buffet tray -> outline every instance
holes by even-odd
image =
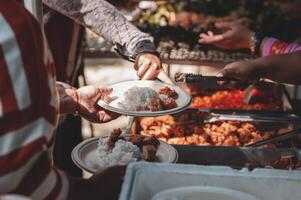
[[[133,163],[128,166],[119,199],[122,200],[138,200],[142,199],[147,200],[151,199],[156,194],[164,190],[175,188],[191,186],[213,186],[231,189],[247,193],[263,200],[296,200],[301,198],[301,171],[274,170],[270,169],[256,169],[252,171],[249,171],[245,169],[240,170],[232,169],[228,167],[216,166],[204,166],[176,164],[165,164]]]
[[[299,149],[289,148],[278,148],[268,147],[264,148],[260,147],[255,148],[245,147],[226,147],[206,146],[178,145],[174,145],[179,155],[178,163],[188,164],[211,165],[216,165],[228,166],[236,169],[240,169],[246,167],[250,165],[262,168],[261,166],[271,167],[269,166],[276,161],[283,157],[292,156],[301,162],[301,153]]]
[[[290,130],[293,130],[300,127],[300,121],[291,122],[285,121],[281,122],[258,120],[260,121],[254,120],[248,122],[257,127],[257,130],[261,132],[262,131],[266,132],[273,131],[278,131],[278,133],[283,133]],[[211,123],[203,121],[203,116],[207,115],[208,111],[204,112],[203,110],[191,109],[186,110],[176,114],[170,115],[170,116],[174,117],[175,123],[179,125],[176,125],[185,129],[185,123],[191,123],[197,126],[202,126],[203,123]],[[184,144],[179,145],[175,145],[179,150],[183,150],[184,154],[187,148],[187,152],[192,151],[199,149],[202,151],[207,149],[217,151],[217,155],[222,152],[223,149],[231,149],[228,151],[232,152],[236,149],[239,153],[241,148],[230,146],[204,146]],[[290,148],[294,147],[299,148],[301,147],[301,136],[290,139],[286,140],[280,143],[276,143],[275,146],[279,148]],[[144,117],[136,117],[131,123],[131,134],[140,134],[143,129],[141,126],[140,121]],[[247,116],[256,116],[257,113],[246,111],[240,111],[240,114]],[[277,116],[277,113],[272,113],[262,112],[258,111],[258,114],[265,114],[265,116]],[[235,117],[235,121],[246,123],[243,118],[239,119],[239,117]],[[225,113],[229,114],[234,113],[229,111],[216,111],[216,113]],[[166,125],[162,125],[153,125],[163,127]],[[280,113],[281,117],[284,113]],[[186,118],[182,121],[182,117]],[[245,148],[253,149],[252,147]],[[175,137],[169,137],[172,138],[177,138]],[[290,114],[286,116],[291,116]]]
[[[202,93],[209,93],[209,95],[219,91],[226,91],[230,92],[233,90],[248,90],[248,84],[246,83],[242,84],[244,85],[236,86],[220,86],[217,82],[211,81],[205,81],[201,82],[192,83],[188,83],[180,82],[182,83],[177,83],[177,85],[185,90],[192,95],[193,99],[197,97],[198,96],[205,96],[207,95],[202,95]],[[293,113],[294,108],[293,107],[291,99],[287,90],[283,85],[272,82],[264,82],[262,83],[257,83],[259,88],[264,86],[262,85],[266,85],[263,87],[269,87],[270,92],[271,90],[276,91],[279,96],[279,100],[281,103],[281,109],[279,110],[259,109],[257,110],[253,109],[247,110],[247,112],[254,113],[289,113]],[[230,112],[228,113],[243,111],[242,109],[216,109],[208,107],[209,108],[194,108],[190,107],[190,109],[197,109],[215,112],[216,111],[221,111]],[[263,105],[270,103],[268,102],[263,102]],[[261,103],[260,99],[259,101],[254,103]]]

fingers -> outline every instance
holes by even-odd
[[[139,78],[142,78],[148,70],[150,66],[150,62],[145,62],[147,63],[144,63],[140,66],[142,67],[139,67],[137,74]]]
[[[113,100],[109,97],[107,96],[114,90],[111,88],[96,88],[98,89],[97,93],[97,97],[96,101],[100,100],[101,99],[105,101],[105,102],[110,101],[111,101]]]
[[[175,84],[173,82],[166,73],[162,70],[161,69],[157,77],[157,78],[163,82],[169,84]]]
[[[216,44],[224,42],[225,40],[229,38],[230,34],[230,31],[227,31],[223,34],[213,35],[215,34],[211,31],[208,31],[207,34],[203,33],[202,33],[199,35],[200,39],[199,38],[199,43],[204,44]],[[232,26],[233,23],[231,22],[218,22],[214,24],[217,29],[226,30],[230,30]]]
[[[120,116],[118,113],[111,112],[106,110],[102,108],[101,109],[97,114],[98,115],[97,118],[98,116],[97,122],[99,123],[103,123],[108,122],[115,119]]]
[[[220,72],[221,75],[227,77],[231,77],[243,80],[249,80],[254,81],[252,80],[257,80],[265,73],[265,69],[261,66],[257,66],[259,65],[254,61],[240,61],[232,63],[231,63],[225,66]]]
[[[225,38],[224,34],[214,35],[210,30],[208,33],[208,35],[207,35],[203,33],[200,34],[200,36],[199,43],[204,44],[213,44],[222,42],[226,39]]]
[[[140,66],[138,66],[138,70],[137,74],[140,79],[145,80],[153,79],[158,75],[159,71],[161,68],[161,62],[159,57],[153,54],[146,53],[139,56],[136,61]]]
[[[219,76],[230,77],[237,78],[241,78],[237,76],[239,76],[239,71],[240,71],[239,67],[241,67],[235,63],[231,63],[227,65],[216,75]]]
[[[105,96],[111,93],[113,90],[112,88],[107,88],[103,87],[105,88],[99,88],[99,93],[101,93],[101,96]]]
[[[151,80],[155,79],[155,78],[158,74],[159,73],[158,66],[156,64],[152,64],[148,69],[147,71],[142,78],[142,80]]]

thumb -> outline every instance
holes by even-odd
[[[244,66],[240,66],[239,62],[233,62],[235,63],[231,63],[227,65],[219,72],[217,76],[221,76],[228,77],[236,78],[240,79],[241,77],[240,70],[241,72],[240,68]]]
[[[99,92],[101,96],[105,96],[110,94],[113,90],[113,88],[99,88]]]
[[[95,98],[98,100],[103,99],[105,99],[103,98],[110,94],[113,90],[112,88],[97,88],[98,90]]]

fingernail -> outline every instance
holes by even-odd
[[[216,75],[216,77],[223,77],[223,74],[220,72],[219,71]]]

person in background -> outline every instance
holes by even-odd
[[[278,39],[271,37],[265,37],[260,33],[256,33],[252,31],[246,26],[240,22],[235,21],[233,22],[221,22],[215,23],[215,27],[224,32],[221,34],[215,34],[209,30],[207,34],[205,33],[200,33],[199,44],[208,44],[216,46],[223,49],[250,49],[252,52],[257,54],[262,57],[280,54],[295,52],[301,50],[301,44],[297,43],[298,42],[292,43],[287,43]]]
[[[86,180],[70,177],[64,172],[53,166],[51,150],[54,144],[55,132],[59,114],[77,114],[93,122],[99,123],[110,121],[118,116],[114,113],[109,112],[96,105],[97,101],[112,91],[108,88],[99,88],[92,86],[88,86],[77,89],[71,87],[63,83],[56,82],[55,69],[51,55],[47,49],[47,45],[40,25],[25,9],[17,0],[1,0],[0,5],[0,121],[0,194],[18,194],[35,199],[70,199],[74,200],[81,199],[117,199],[121,185],[124,168],[111,168]]]
[[[261,35],[252,31],[240,22],[220,22],[215,24],[216,28],[224,31],[224,33],[215,35],[213,32],[204,33],[200,34],[199,42],[202,44],[210,44],[225,49],[240,49],[247,48],[262,57],[257,59],[234,62],[227,65],[219,72],[218,76],[224,76],[238,78],[244,80],[256,80],[262,78],[267,78],[279,82],[295,84],[301,84],[301,45],[297,42],[289,43],[270,37],[264,37]]]

